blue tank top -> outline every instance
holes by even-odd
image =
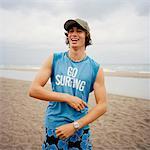
[[[52,65],[52,69],[51,80],[52,91],[64,93],[67,93],[71,95],[79,97],[87,103],[88,103],[88,101],[89,93],[93,91],[93,85],[95,81],[98,70],[100,65],[95,62],[94,60],[87,56],[81,61],[79,62],[75,62],[71,60],[68,56],[68,52],[63,52],[59,53],[54,53]],[[77,111],[65,102],[56,102],[52,101],[54,102],[49,102],[46,110],[45,117],[45,127],[49,128],[54,129],[59,126],[76,121],[77,120],[84,116],[88,113],[88,107],[86,107],[82,110],[81,111]],[[83,128],[89,128],[89,126],[88,125]]]

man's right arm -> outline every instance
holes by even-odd
[[[51,54],[44,62],[41,67],[39,71],[35,77],[35,78],[32,83],[29,89],[29,96],[42,100],[47,101],[56,101],[65,102],[67,98],[68,95],[67,94],[63,94],[50,91],[43,88],[44,86],[47,82],[51,76],[52,66],[53,54]]]
[[[44,86],[47,82],[51,76],[52,71],[52,67],[53,55],[52,53],[44,62],[41,67],[34,80],[33,80],[31,85],[29,89],[29,96],[34,97],[34,98],[46,101],[52,101],[65,102],[69,104],[70,106],[79,111],[83,109],[86,105],[86,103],[84,101],[77,97],[70,95],[66,93],[55,92],[48,90],[45,89]]]

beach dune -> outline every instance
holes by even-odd
[[[35,99],[28,96],[28,90],[31,83],[30,81],[15,80],[11,79],[4,78],[0,78],[0,150],[40,150],[44,137],[43,135],[44,131],[43,124],[44,118],[44,114],[47,104],[47,102]],[[135,98],[108,94],[108,109],[106,113],[101,117],[91,124],[91,131],[92,135],[91,137],[93,145],[94,150],[150,150],[150,101],[142,99]],[[89,100],[89,106],[90,108],[95,105],[94,98],[93,94],[91,94]],[[49,89],[48,84],[44,88]]]

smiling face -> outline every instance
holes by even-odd
[[[71,28],[70,28],[68,32],[68,36],[69,44],[70,48],[77,49],[81,48],[85,48],[85,35],[86,37],[85,31],[78,27],[73,27]]]

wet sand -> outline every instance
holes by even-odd
[[[30,81],[14,80],[12,79],[0,78],[0,150],[40,150],[43,139],[43,127],[44,113],[48,102],[37,100],[28,96],[28,90],[31,83]],[[108,94],[108,111],[101,117],[91,124],[92,140],[93,146],[93,150],[146,150],[150,149],[150,100],[147,100],[129,97]],[[89,104],[90,107],[94,106],[94,98],[93,94],[90,95]],[[46,85],[45,89],[49,89],[48,85]]]

